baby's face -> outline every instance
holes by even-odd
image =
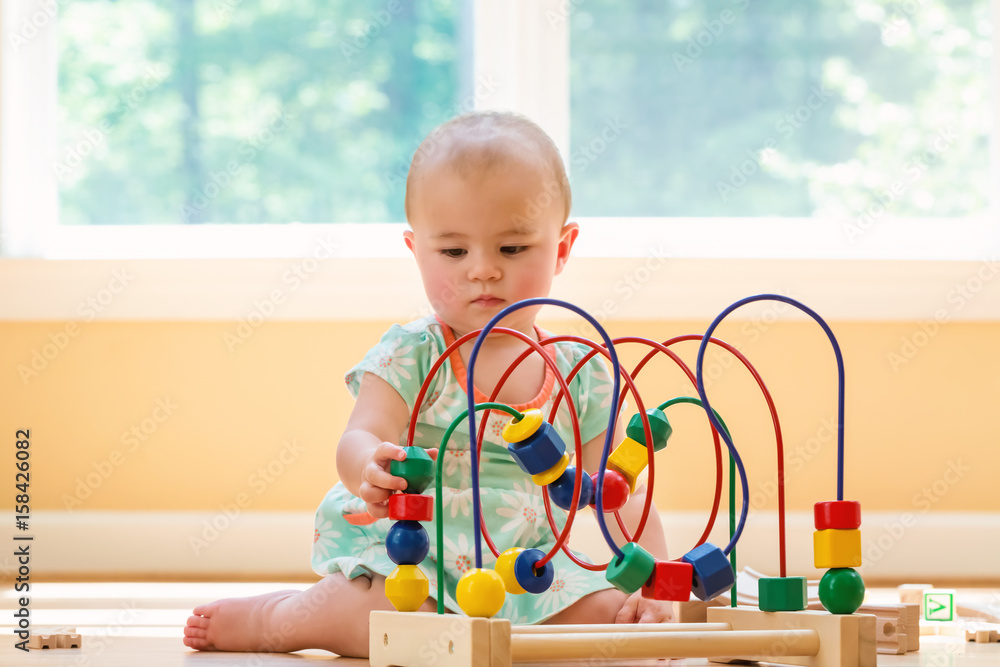
[[[547,173],[524,164],[516,164],[482,174],[460,175],[446,164],[429,168],[421,180],[411,213],[412,231],[405,232],[406,243],[414,253],[428,298],[439,317],[459,335],[481,328],[500,310],[522,299],[548,296],[554,276],[562,270],[578,231],[576,223],[562,224],[565,218],[564,203],[559,191],[551,185],[545,189]],[[539,307],[522,309],[504,319],[500,324],[529,333]]]

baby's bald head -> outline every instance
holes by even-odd
[[[536,123],[521,115],[509,112],[482,111],[467,113],[454,118],[433,130],[420,145],[413,158],[406,183],[405,210],[408,221],[412,224],[422,185],[430,174],[441,169],[449,169],[464,179],[471,181],[487,178],[491,174],[516,169],[535,170],[543,180],[538,184],[544,191],[560,193],[564,206],[563,224],[568,217],[571,206],[571,193],[564,165],[554,142]]]

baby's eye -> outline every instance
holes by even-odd
[[[441,250],[441,253],[447,257],[454,258],[461,258],[466,254],[466,250],[459,248],[447,248]]]
[[[509,246],[501,246],[501,253],[508,255],[515,255],[523,252],[529,248],[525,245],[513,245]]]

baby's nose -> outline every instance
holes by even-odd
[[[491,258],[482,256],[475,259],[470,267],[470,271],[469,275],[471,280],[495,280],[499,278],[501,273],[498,263]]]

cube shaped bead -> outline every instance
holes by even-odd
[[[760,611],[800,611],[807,608],[807,583],[805,577],[769,577],[758,580],[759,606]]]
[[[816,530],[836,529],[843,530],[850,530],[859,528],[861,524],[861,512],[860,503],[856,501],[829,501],[816,503],[814,507],[814,518]]]
[[[433,520],[434,496],[406,493],[395,493],[388,498],[388,519],[395,521],[403,520],[428,522]]]
[[[407,486],[403,493],[420,494],[434,481],[434,462],[423,448],[415,446],[404,447],[406,454],[406,459],[402,461],[390,460],[390,474],[407,480]]]
[[[653,573],[656,563],[655,558],[641,546],[633,542],[624,545],[621,550],[623,555],[619,557],[613,557],[607,566],[606,573],[606,580],[618,589],[627,594],[631,594],[640,589],[648,580]]]
[[[817,569],[838,568],[852,568],[859,567],[862,563],[862,551],[860,529],[847,530],[827,529],[814,531],[814,564]]]
[[[624,476],[629,485],[630,492],[634,492],[638,477],[647,465],[649,455],[646,446],[628,437],[621,442],[611,454],[607,464],[609,469],[616,470]]]
[[[397,611],[405,612],[418,610],[428,596],[429,590],[429,581],[416,565],[398,565],[386,579],[385,586],[386,597]]]
[[[559,463],[566,451],[566,447],[564,442],[551,424],[544,421],[537,431],[529,437],[522,441],[508,445],[508,450],[520,468],[529,475],[534,475],[546,472]]]
[[[683,561],[656,561],[652,575],[642,587],[642,597],[649,599],[679,601],[688,601],[692,590],[693,574],[693,567],[690,563]]]
[[[683,560],[692,564],[694,571],[692,591],[700,600],[707,601],[730,589],[735,582],[734,574],[730,563],[721,549],[713,544],[707,542],[696,547],[683,556]]]
[[[672,428],[664,412],[657,408],[646,410],[654,445],[653,450],[657,453],[667,446],[667,442],[672,433]],[[645,434],[640,413],[636,413],[631,418],[626,430],[626,435],[645,446]]]

